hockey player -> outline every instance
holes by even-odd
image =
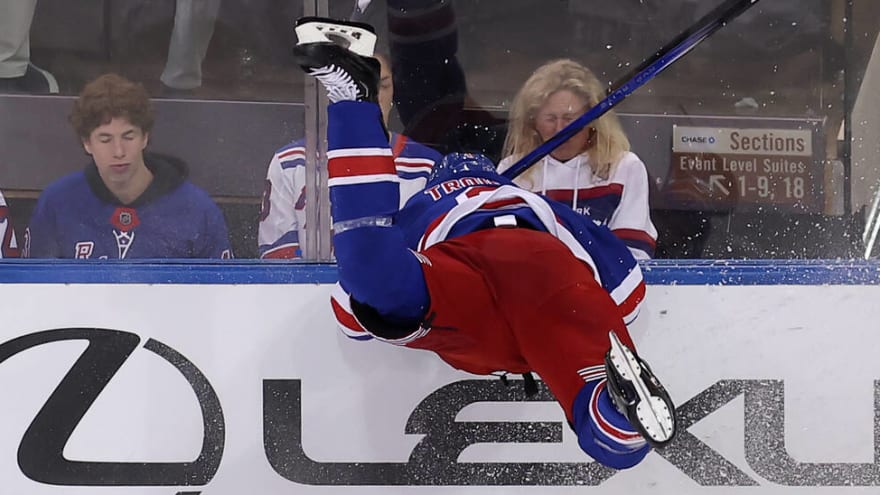
[[[20,252],[11,219],[9,218],[8,209],[4,196],[0,192],[0,243],[0,258],[15,258],[19,257]]]
[[[354,338],[374,338],[397,345],[433,351],[453,367],[481,375],[501,370],[516,373],[538,372],[561,406],[584,452],[611,468],[628,468],[640,462],[653,446],[664,446],[675,433],[674,408],[668,395],[644,362],[636,354],[625,323],[635,317],[645,289],[638,265],[624,244],[609,231],[563,205],[517,187],[494,171],[493,163],[481,155],[450,154],[435,168],[426,187],[401,209],[394,165],[376,99],[379,65],[357,42],[358,27],[305,17],[297,25],[296,62],[325,85],[333,103],[328,109],[329,181],[339,275],[343,291],[334,295],[333,308],[340,322]],[[329,32],[345,40],[348,50],[319,34]]]
[[[86,151],[93,159],[84,169],[51,183],[40,195],[25,236],[24,256],[34,258],[117,259],[146,258],[231,258],[232,254],[223,214],[207,193],[187,180],[187,168],[181,161],[145,152],[154,119],[148,96],[143,87],[114,74],[106,74],[87,84],[74,105],[70,120]]]
[[[263,197],[258,234],[260,257],[265,259],[302,258],[300,246],[304,239],[305,227],[305,171],[306,157],[305,141],[301,139],[289,144],[276,151],[269,164]],[[401,206],[411,196],[424,187],[433,164],[442,158],[439,153],[399,133],[388,132],[389,141],[399,181]],[[378,101],[386,127],[392,106],[393,86],[390,68],[386,57],[375,57],[381,62]]]

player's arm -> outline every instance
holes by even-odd
[[[275,154],[269,164],[263,195],[258,233],[258,242],[261,259],[293,259],[302,257],[301,245],[305,219],[305,147],[296,142],[295,145],[284,148]]]
[[[623,191],[620,204],[610,219],[608,226],[628,247],[636,259],[649,259],[653,257],[656,245],[657,232],[650,218],[649,201],[649,187],[647,171],[643,162],[634,153],[626,153],[618,165],[619,169],[615,175],[623,181]]]
[[[351,296],[355,315],[360,310],[361,319],[384,320],[393,325],[412,325],[414,330],[427,309],[428,297],[419,260],[407,247],[403,232],[392,221],[398,209],[399,193],[398,177],[382,122],[378,105],[366,102],[341,101],[328,108],[328,167],[332,216],[334,220],[334,243],[341,285]]]
[[[379,61],[371,57],[372,49],[368,41],[376,39],[367,26],[351,23],[334,23],[334,39],[344,37],[348,42],[343,46],[326,37],[326,21],[314,18],[304,18],[297,25],[298,44],[293,50],[295,59],[305,72],[317,78],[327,90],[332,103],[328,109],[328,170],[335,250],[341,287],[350,294],[349,302],[355,314],[365,327],[382,331],[385,338],[394,338],[398,332],[416,332],[428,307],[429,300],[419,260],[407,247],[403,232],[393,221],[399,205],[399,181],[377,98],[380,67]]]

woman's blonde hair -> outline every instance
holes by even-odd
[[[534,122],[537,112],[554,93],[563,90],[567,90],[584,99],[589,110],[605,97],[605,89],[596,76],[587,68],[574,60],[561,59],[549,62],[536,69],[519,91],[513,101],[509,116],[509,127],[503,150],[503,157],[513,156],[516,161],[540,145],[543,141],[535,128]],[[589,125],[596,131],[592,140],[593,144],[587,151],[594,174],[607,179],[610,174],[612,165],[617,162],[622,154],[630,150],[630,144],[620,125],[617,116],[610,110]],[[533,167],[521,175],[518,182],[535,184],[534,175],[537,170]]]

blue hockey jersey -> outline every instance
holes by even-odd
[[[573,255],[591,267],[597,279],[622,309],[627,323],[636,317],[637,302],[644,294],[642,276],[638,265],[625,244],[606,227],[598,225],[566,205],[520,188],[497,173],[475,171],[463,176],[429,182],[424,190],[411,198],[395,218],[395,223],[403,229],[408,246],[415,251],[423,250],[439,242],[484,229],[494,224],[495,218],[503,215],[515,218],[518,225],[551,233],[567,246]]]
[[[337,233],[335,240],[338,258],[366,260],[349,268],[340,261],[340,285],[332,296],[333,309],[342,330],[352,338],[369,338],[369,332],[354,318],[347,293],[355,287],[368,285],[375,280],[388,280],[389,274],[381,272],[387,268],[389,259],[405,259],[440,242],[493,226],[497,217],[514,218],[516,224],[551,233],[567,246],[574,256],[590,266],[597,280],[611,296],[627,324],[634,319],[646,291],[639,266],[626,246],[608,229],[575,212],[567,206],[516,186],[498,174],[490,172],[473,172],[468,175],[431,181],[408,201],[402,209],[398,209],[398,193],[391,154],[380,128],[374,125],[379,110],[369,105],[355,102],[340,102],[329,107],[328,152],[332,207]],[[401,262],[395,276],[402,286],[418,287],[418,268]],[[398,232],[402,243],[395,242],[395,235],[385,235],[379,231],[389,228]],[[353,228],[348,232],[344,228],[365,224],[376,225],[380,230]],[[383,314],[399,314],[385,311],[380,302],[369,302]],[[375,253],[363,253],[363,245],[371,245]],[[418,309],[410,308],[404,313],[412,317]]]
[[[47,186],[40,196],[25,234],[24,257],[39,258],[112,259],[155,258],[231,258],[232,254],[223,213],[206,192],[186,180],[186,166],[181,162],[149,153],[144,160],[155,177],[146,191],[131,204],[124,205],[106,188],[93,162],[84,170],[64,177]]]

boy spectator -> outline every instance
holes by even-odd
[[[105,74],[87,84],[73,106],[70,121],[91,161],[84,170],[66,176],[47,186],[40,196],[25,235],[24,257],[37,258],[118,259],[143,258],[231,258],[232,254],[223,214],[207,193],[187,180],[188,171],[185,163],[174,158],[145,153],[154,119],[150,101],[143,87],[115,74]]]

